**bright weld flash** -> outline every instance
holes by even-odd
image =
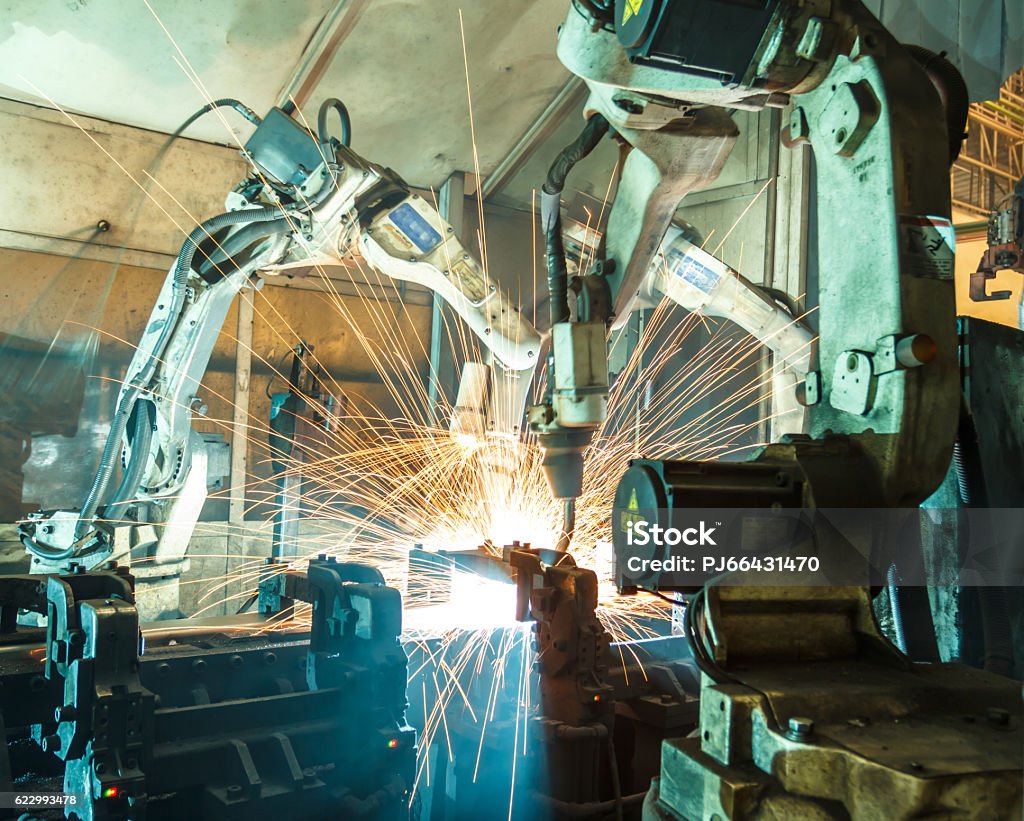
[[[426,607],[406,608],[405,619],[408,627],[419,630],[448,630],[457,629],[484,630],[519,625],[515,618],[516,604],[516,587],[512,584],[484,578],[472,573],[453,571],[450,600]]]

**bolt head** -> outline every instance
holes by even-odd
[[[54,714],[55,721],[59,723],[67,721],[73,721],[75,718],[77,713],[76,708],[72,705],[63,705],[55,709]]]
[[[798,740],[802,740],[808,738],[814,731],[814,723],[812,719],[801,716],[794,716],[788,720],[787,734],[791,739]]]
[[[1010,714],[1008,710],[1000,708],[989,708],[986,712],[986,718],[991,725],[999,727],[1007,727],[1010,723]]]

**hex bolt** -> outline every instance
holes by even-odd
[[[814,733],[814,721],[810,718],[799,716],[789,718],[786,736],[795,741],[805,741]]]
[[[57,723],[68,722],[75,720],[77,712],[73,705],[64,705],[56,708],[54,712],[54,718]]]
[[[236,654],[231,656],[230,661],[231,666],[236,669],[242,667],[244,661],[242,656]]]
[[[1000,708],[989,708],[986,712],[986,718],[991,725],[999,727],[1008,727],[1010,724],[1010,714],[1008,710]]]
[[[202,659],[197,659],[192,663],[193,670],[197,673],[201,673],[205,670],[206,666],[206,662]]]

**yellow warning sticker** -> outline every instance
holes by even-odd
[[[627,511],[620,513],[620,529],[622,533],[627,533],[640,522],[644,521],[644,517],[639,514],[639,507],[635,488],[631,490],[631,495],[627,507]]]
[[[639,14],[645,0],[625,0],[623,15],[621,25],[625,25],[632,16]]]

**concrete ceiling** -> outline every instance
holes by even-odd
[[[391,166],[415,186],[439,186],[454,170],[474,170],[460,19],[462,13],[480,167],[489,170],[502,158],[562,86],[568,77],[554,55],[556,29],[567,9],[565,0],[503,0],[499,4],[456,0],[308,0],[304,2],[128,0],[66,0],[58,3],[17,0],[0,4],[0,96],[48,105],[50,100],[70,110],[129,125],[170,133],[210,97],[237,97],[260,113],[302,87],[303,70],[326,50],[329,61],[300,99],[305,116],[312,120],[323,97],[340,96],[351,111],[355,149],[378,163]],[[211,113],[187,131],[190,137],[228,144],[247,137],[253,127],[228,110],[221,118]],[[335,23],[341,29],[337,43],[324,42],[324,30]],[[186,66],[194,70],[198,83],[189,77]]]
[[[334,0],[280,3],[257,0],[219,0],[215,2],[175,2],[171,0],[66,0],[40,3],[33,0],[8,0],[0,8],[0,94],[22,100],[47,104],[47,98],[68,109],[115,122],[171,133],[185,118],[208,100],[185,71],[186,59],[211,97],[237,96],[259,111],[271,105],[295,68],[305,45]],[[231,144],[232,137],[214,114],[189,130],[189,136]],[[230,112],[225,118],[244,135],[252,127]]]
[[[48,105],[47,98],[68,109],[121,123],[169,133],[210,97],[235,96],[261,113],[293,92],[310,120],[324,96],[340,96],[352,114],[355,149],[374,161],[391,166],[416,187],[438,186],[454,171],[475,170],[460,23],[462,13],[479,164],[484,177],[491,173],[569,80],[554,54],[556,28],[568,9],[568,0],[313,0],[282,2],[259,0],[0,0],[0,96]],[[866,0],[901,39],[948,51],[964,69],[975,98],[990,96],[1001,78],[1024,62],[1021,0]],[[549,158],[579,129],[580,100],[573,103],[563,107],[517,173],[509,175],[498,202],[525,208]],[[189,130],[189,136],[226,144],[245,139],[253,128],[231,111],[206,117]],[[587,195],[603,195],[615,154],[609,147],[573,180]],[[188,77],[186,62],[199,79]]]

